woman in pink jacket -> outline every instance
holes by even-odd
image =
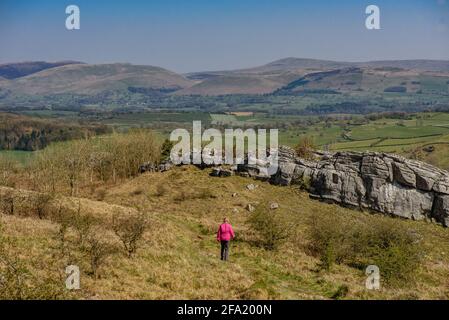
[[[221,224],[218,230],[217,235],[217,241],[221,242],[221,260],[226,261],[228,260],[229,252],[229,243],[231,239],[234,239],[235,235],[232,227],[229,223],[228,219],[225,217],[223,220],[223,224]]]

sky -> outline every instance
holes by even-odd
[[[311,58],[344,61],[360,61],[394,59],[434,59],[449,60],[449,0],[347,0],[341,1],[329,0],[145,0],[110,1],[104,0],[0,0],[0,63],[41,60],[48,61],[75,60],[90,63],[106,63],[125,62],[163,67],[178,72],[237,69],[256,66],[287,57]],[[381,30],[368,30],[365,26],[366,15],[365,10],[368,5],[377,5],[380,9]],[[81,30],[66,30],[65,23],[67,16],[65,10],[68,5],[77,5],[80,9]]]

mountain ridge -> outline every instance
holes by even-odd
[[[181,74],[157,66],[137,65],[126,63],[90,64],[73,61],[50,63],[41,61],[4,64],[0,65],[0,90],[20,95],[51,94],[77,94],[90,95],[105,92],[130,92],[146,93],[161,92],[161,94],[188,95],[199,95],[264,94],[278,93],[282,89],[284,94],[297,93],[284,90],[286,88],[293,89],[293,84],[304,78],[312,78],[307,87],[308,92],[342,92],[366,90],[380,92],[401,88],[401,92],[416,92],[420,90],[415,84],[419,83],[421,76],[442,77],[449,77],[449,60],[428,60],[424,59],[408,60],[385,60],[362,62],[347,62],[289,57],[270,62],[264,65],[250,68],[218,71],[210,71]],[[341,76],[324,76],[314,77],[316,74],[345,69]],[[362,70],[351,74],[346,70]]]

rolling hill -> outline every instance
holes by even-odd
[[[430,93],[434,91],[448,92],[447,82],[449,79],[449,73],[423,72],[415,70],[409,70],[397,68],[385,67],[374,68],[370,67],[360,68],[356,67],[347,68],[311,73],[292,82],[275,92],[275,94],[286,95],[294,95],[306,93],[335,93],[333,94],[356,92],[385,93],[415,93],[419,92]]]
[[[8,89],[15,93],[24,94],[59,94],[64,93],[87,94],[95,94],[105,91],[128,90],[129,87],[140,87],[148,89],[160,89],[175,90],[186,87],[191,86],[191,81],[178,74],[169,71],[162,68],[150,66],[140,66],[128,64],[101,64],[97,65],[77,64],[72,64],[49,69],[2,83],[2,89]]]
[[[105,92],[138,93],[148,96],[155,95],[197,95],[212,96],[238,94],[269,94],[296,95],[304,93],[353,93],[368,92],[373,93],[396,92],[402,93],[433,92],[441,92],[447,95],[449,76],[449,61],[419,60],[356,62],[340,62],[309,59],[285,58],[258,67],[236,70],[199,72],[182,75],[158,67],[120,63],[112,64],[84,64],[72,62],[50,63],[36,62],[0,65],[0,91],[5,92],[4,97],[9,95],[13,98],[18,95],[51,95],[64,94],[97,95]]]
[[[449,61],[421,60],[410,60],[359,62],[353,63],[322,60],[293,58],[285,58],[258,67],[229,71],[202,72],[187,74],[186,77],[199,83],[181,92],[185,94],[209,94],[256,93],[263,94],[275,91],[279,94],[280,90],[285,94],[295,94],[299,91],[320,92],[326,92],[339,91],[343,92],[354,91],[369,91],[382,92],[386,89],[403,86],[407,87],[405,92],[416,92],[420,90],[420,80],[427,77],[443,84],[449,79]],[[291,91],[294,86],[296,91]],[[298,89],[298,83],[302,88]]]

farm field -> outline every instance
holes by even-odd
[[[101,120],[102,123],[117,126],[130,126],[128,127],[147,125],[160,122],[167,123],[183,123],[195,121],[201,121],[208,124],[211,120],[211,116],[209,114],[200,112],[173,113],[155,112],[148,112],[146,113],[130,113],[115,115],[105,119]]]

